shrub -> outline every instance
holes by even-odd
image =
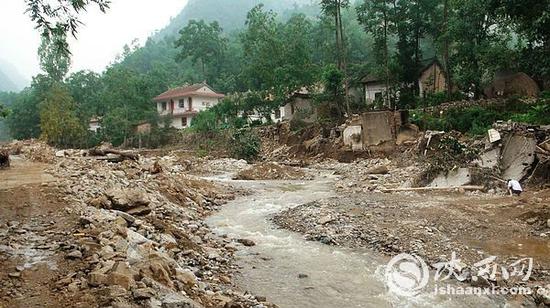
[[[261,140],[255,132],[248,130],[241,129],[234,132],[232,137],[231,150],[232,156],[237,159],[244,159],[248,161],[256,159],[260,151],[261,145]]]
[[[191,124],[191,128],[195,131],[199,133],[211,133],[219,129],[218,124],[217,117],[214,112],[210,110],[206,110],[201,112],[196,115]]]

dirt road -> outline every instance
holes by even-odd
[[[62,307],[70,303],[75,307],[89,307],[95,305],[95,298],[72,287],[75,292],[68,293],[60,291],[65,285],[62,279],[70,273],[77,271],[85,265],[81,261],[65,259],[60,252],[70,251],[71,245],[67,243],[68,237],[77,226],[79,217],[66,211],[67,204],[61,199],[61,195],[55,186],[54,178],[45,172],[47,164],[33,163],[16,157],[10,169],[0,171],[0,203],[1,208],[0,223],[0,290],[0,307],[10,308],[53,307]]]

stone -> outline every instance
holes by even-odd
[[[527,223],[531,225],[536,223],[538,220],[538,218],[536,217],[530,217],[532,218],[528,218],[526,221]]]
[[[149,288],[142,288],[138,289],[135,289],[132,293],[134,299],[139,300],[150,299],[148,298],[154,297],[155,293],[155,292],[153,289]]]
[[[550,228],[550,219],[548,219],[547,222],[547,227]]]
[[[152,261],[149,267],[152,273],[152,278],[156,281],[164,285],[169,287],[173,286],[173,283],[170,277],[168,265],[167,267],[164,263],[163,265],[159,260],[156,260]]]
[[[81,259],[82,257],[82,253],[78,250],[74,250],[72,251],[68,254],[67,254],[66,258],[69,259]]]
[[[327,215],[325,216],[320,218],[317,223],[321,225],[322,225],[326,224],[335,220],[331,215]]]
[[[306,274],[301,274],[303,273],[299,274],[298,275],[299,280],[300,279],[304,279],[310,277]]]
[[[132,272],[127,263],[119,261],[115,263],[115,264],[111,270],[108,274],[106,285],[117,285],[122,287],[128,291],[135,283]]]
[[[164,308],[203,308],[203,306],[188,298],[176,293],[172,293],[167,295],[161,300],[161,307]]]
[[[99,272],[93,272],[88,275],[88,284],[93,287],[97,287],[106,284],[107,279],[107,275],[104,274]]]
[[[256,244],[255,242],[249,239],[238,239],[237,242],[243,245],[248,247],[255,246]]]
[[[19,272],[12,272],[14,273],[10,273],[7,275],[11,278],[19,278],[21,277],[21,273]]]
[[[144,193],[138,190],[134,189],[111,189],[106,192],[107,197],[112,203],[112,209],[123,211],[133,215],[141,214],[146,212],[150,212],[150,208],[148,206],[150,202],[146,197]],[[132,210],[132,213],[129,211]]]
[[[389,172],[389,170],[387,166],[377,166],[367,169],[366,172],[368,174],[379,174],[377,175],[388,174]]]
[[[101,196],[90,200],[88,203],[91,206],[98,208],[110,208],[111,203],[106,196]]]
[[[177,269],[176,272],[176,280],[177,280],[187,285],[192,286],[196,284],[197,283],[197,279],[195,275],[189,270],[185,270]]]
[[[119,216],[123,218],[129,224],[127,225],[131,225],[135,223],[136,219],[135,217],[125,212],[120,211],[116,210],[113,211]]]

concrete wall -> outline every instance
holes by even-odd
[[[384,98],[383,96],[387,89],[385,83],[379,82],[375,82],[371,83],[366,83],[365,86],[365,99],[367,104],[372,104],[375,100],[377,93],[381,93],[378,95],[382,95],[382,99]]]
[[[312,103],[312,99],[303,97],[296,97],[291,101],[285,105],[280,109],[281,113],[281,119],[289,121],[293,119],[296,113],[301,112],[305,113],[308,116],[303,119],[306,122],[314,122],[317,118],[317,111],[315,107]]]
[[[422,97],[430,93],[434,93],[443,92],[446,90],[446,80],[445,75],[441,67],[434,62],[430,67],[423,71],[419,79],[420,92],[419,93],[421,97]]]
[[[396,137],[396,122],[394,112],[386,111],[381,111],[379,112],[366,112],[361,115],[361,121],[363,129],[363,142],[365,146],[373,146],[381,144],[388,141],[394,141]]]

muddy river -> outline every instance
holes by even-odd
[[[255,194],[237,199],[224,206],[222,210],[208,219],[208,223],[215,232],[221,235],[225,234],[231,237],[252,239],[257,245],[239,250],[236,256],[240,270],[234,279],[239,286],[257,295],[262,295],[282,308],[300,308],[402,307],[511,307],[503,299],[472,295],[468,296],[452,296],[436,295],[428,291],[413,297],[400,297],[388,291],[385,282],[385,266],[390,259],[371,250],[353,250],[305,240],[302,235],[279,229],[270,221],[272,215],[287,208],[319,199],[334,196],[333,185],[334,178],[328,174],[311,181],[231,181],[235,185],[254,190]],[[228,176],[216,178],[219,181],[230,181]],[[428,286],[425,290],[434,290]]]

